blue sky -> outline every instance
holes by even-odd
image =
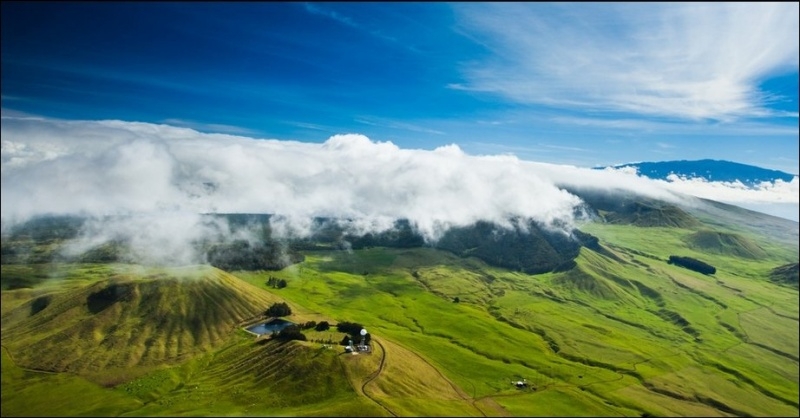
[[[167,124],[243,136],[322,143],[335,134],[356,133],[406,149],[432,149],[452,143],[471,155],[511,153],[525,160],[582,166],[683,159],[725,159],[798,174],[798,3],[657,3],[230,3],[2,2],[2,107],[4,114],[32,115],[71,120],[113,119]]]

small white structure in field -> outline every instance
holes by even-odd
[[[361,339],[361,341],[358,347],[359,351],[369,351],[369,349],[366,343],[366,335],[368,334],[367,330],[362,328],[360,331]]]

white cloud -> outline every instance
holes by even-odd
[[[800,181],[796,175],[789,183],[779,179],[774,182],[763,182],[755,187],[750,188],[740,182],[710,182],[700,178],[680,178],[673,175],[668,177],[667,187],[674,191],[731,204],[753,210],[796,221],[800,221]]]
[[[749,187],[739,181],[728,182],[718,181],[711,181],[698,177],[681,177],[672,173],[664,180],[646,180],[652,184],[656,184],[658,188],[678,193],[717,201],[730,204],[796,221],[800,218],[800,181],[796,175],[790,182],[777,179],[773,182],[763,182],[753,187]],[[634,166],[618,168],[607,167],[604,172],[621,173],[633,178],[644,179],[646,178],[638,175],[638,169]]]
[[[401,149],[389,142],[374,142],[361,135],[336,135],[321,144],[255,139],[228,135],[200,133],[186,128],[132,122],[32,120],[6,117],[2,126],[2,216],[5,221],[39,213],[84,213],[100,215],[170,211],[200,213],[272,213],[296,220],[325,216],[349,218],[362,227],[388,225],[396,218],[407,218],[430,238],[449,225],[466,225],[481,219],[504,222],[511,216],[531,216],[545,223],[571,221],[572,209],[580,200],[562,191],[511,156],[469,156],[454,144],[430,151]]]
[[[203,217],[196,213],[171,211],[140,213],[124,216],[90,218],[82,228],[78,237],[68,243],[62,251],[66,256],[77,256],[95,247],[108,242],[126,242],[129,252],[124,257],[149,264],[185,265],[205,262],[204,257],[192,243],[200,242],[207,239],[219,239],[223,237],[248,240],[252,242],[255,238],[254,232],[244,229],[233,233],[225,221],[208,217]]]
[[[757,83],[773,75],[798,71],[798,6],[797,2],[769,3],[585,3],[577,7],[573,4],[517,3],[463,3],[454,5],[463,31],[480,40],[494,54],[489,58],[465,67],[467,82],[451,87],[499,94],[518,102],[693,119],[733,120],[743,116],[792,116],[792,112],[777,113],[768,109],[770,101],[781,100],[771,93],[758,90]]]
[[[468,155],[454,144],[431,150],[402,149],[389,142],[376,142],[357,134],[336,135],[321,144],[259,139],[221,134],[209,134],[172,126],[120,121],[66,121],[5,116],[2,125],[2,167],[0,211],[3,227],[36,214],[87,214],[106,221],[91,225],[77,246],[88,248],[96,241],[129,236],[141,257],[158,260],[189,260],[191,255],[178,244],[230,232],[226,226],[204,220],[199,213],[267,213],[275,215],[274,230],[301,234],[309,230],[313,216],[346,218],[350,227],[361,232],[386,230],[399,218],[407,218],[427,238],[436,238],[446,227],[488,220],[507,225],[511,217],[529,217],[546,224],[573,224],[573,211],[582,201],[556,185],[626,190],[662,199],[679,199],[676,192],[729,201],[735,196],[741,202],[782,202],[797,205],[798,182],[762,186],[761,190],[747,191],[737,186],[686,181],[659,182],[618,170],[601,170],[523,161],[511,155]]]

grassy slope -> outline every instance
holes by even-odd
[[[0,416],[114,416],[120,412],[137,408],[143,404],[140,400],[116,393],[80,377],[68,374],[48,374],[22,369],[14,363],[5,348],[3,348],[1,369]]]
[[[766,277],[774,266],[796,261],[796,250],[773,245],[758,237],[749,237],[768,253],[760,260],[746,260],[722,254],[708,254],[685,247],[684,241],[691,230],[636,227],[592,224],[585,227],[624,263],[584,249],[577,260],[579,266],[572,271],[532,276],[489,267],[480,262],[429,249],[310,252],[304,263],[271,273],[236,272],[236,276],[263,290],[268,275],[287,279],[289,287],[274,291],[273,300],[288,300],[299,319],[362,322],[380,344],[372,355],[345,356],[310,342],[259,346],[241,332],[180,365],[158,368],[113,389],[105,389],[71,374],[48,375],[6,366],[9,360],[3,354],[3,415],[19,415],[28,401],[41,399],[43,388],[67,400],[63,410],[91,416],[97,409],[68,402],[70,393],[107,394],[111,410],[136,415],[525,415],[719,415],[798,415],[798,290],[771,284]],[[18,309],[43,294],[73,291],[69,280],[50,283],[38,290],[3,291],[3,345],[6,341],[7,321],[21,321]],[[706,261],[718,268],[711,277],[664,263],[675,251]],[[75,287],[103,278],[89,271],[72,279]],[[532,387],[518,390],[510,382],[525,378]],[[65,386],[56,379],[71,379]]]
[[[349,415],[377,416],[385,413],[379,406],[358,394],[349,382],[337,350],[323,349],[319,344],[259,342],[239,328],[242,322],[262,311],[279,297],[214,268],[144,269],[133,266],[74,266],[63,266],[61,276],[34,288],[2,292],[3,343],[2,376],[3,416],[118,415]],[[91,296],[110,283],[129,285],[128,293],[92,313]],[[313,315],[304,315],[301,307],[291,320],[302,322],[320,318]],[[32,304],[44,297],[51,299],[43,309],[33,309]],[[147,359],[147,352],[157,353],[159,357]],[[92,339],[98,333],[105,338]]]
[[[797,414],[797,291],[768,283],[765,273],[772,266],[792,259],[793,250],[772,251],[760,261],[697,252],[681,245],[689,230],[650,228],[645,236],[638,228],[594,224],[587,231],[615,244],[613,252],[628,263],[620,264],[585,249],[578,260],[579,269],[564,273],[530,276],[503,271],[428,250],[370,250],[354,253],[320,253],[307,259],[307,263],[279,272],[291,285],[282,291],[288,299],[336,317],[354,318],[425,356],[475,398],[492,397],[515,415],[566,413],[534,399],[549,390],[558,391],[558,397],[573,397],[580,414],[599,414],[648,412],[656,414]],[[719,268],[716,276],[706,276],[663,262],[677,247],[684,254],[708,261]],[[507,383],[523,375],[540,387],[535,393],[521,393]],[[241,276],[258,283],[263,277],[242,272]],[[451,302],[457,295],[462,303]]]
[[[687,236],[685,240],[690,247],[704,253],[720,254],[753,259],[761,259],[767,256],[766,252],[756,244],[750,240],[745,238],[739,234],[728,233],[708,230],[702,230]]]
[[[114,388],[105,388],[72,373],[46,373],[23,369],[13,363],[4,350],[2,369],[2,416],[193,416],[298,415],[381,416],[386,414],[373,403],[358,395],[349,384],[338,358],[338,351],[310,347],[297,343],[256,345],[251,337],[241,333],[219,350],[196,358],[177,366],[160,368]]]
[[[222,343],[241,321],[258,315],[277,298],[268,292],[254,287],[220,270],[209,267],[194,267],[163,269],[137,269],[131,266],[107,266],[105,275],[90,284],[80,281],[73,283],[50,283],[55,289],[4,312],[2,343],[12,351],[17,362],[28,367],[53,371],[72,371],[102,375],[107,382],[112,370],[119,370],[123,378],[132,368],[157,366],[167,362],[182,361],[212,349]],[[62,349],[67,342],[71,350]]]

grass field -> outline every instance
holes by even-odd
[[[227,272],[200,266],[177,269],[141,269],[130,266],[77,265],[53,267],[3,266],[3,273],[37,283],[35,287],[2,291],[2,415],[141,415],[464,416],[674,416],[798,416],[798,291],[768,281],[770,268],[797,260],[797,251],[738,230],[736,238],[707,251],[694,230],[591,224],[581,228],[599,238],[606,254],[583,248],[572,271],[527,276],[429,248],[307,252],[305,261],[277,272]],[[351,321],[363,324],[373,337],[373,352],[354,356],[316,342],[258,342],[240,326],[277,301],[286,301],[293,310],[291,321]],[[672,254],[694,257],[716,266],[716,274],[708,276],[665,262]],[[743,258],[724,247],[742,242],[765,251],[757,257]],[[334,331],[307,333],[310,340],[329,338],[337,344],[342,335]],[[282,290],[266,286],[269,276],[287,280]],[[512,383],[525,379],[527,386],[519,389]]]

